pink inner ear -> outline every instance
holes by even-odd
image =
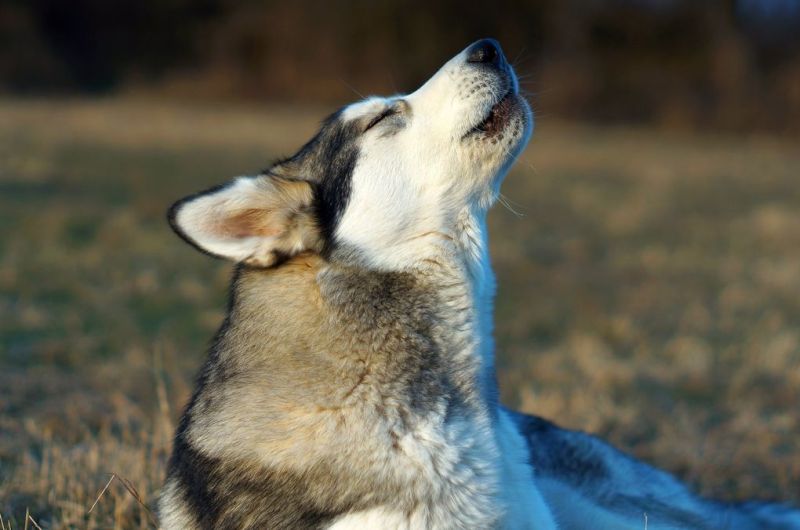
[[[257,236],[266,237],[279,235],[280,231],[279,227],[274,223],[268,210],[260,209],[245,209],[231,216],[220,220],[215,227],[214,231],[223,237],[242,238]]]

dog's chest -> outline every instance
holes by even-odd
[[[494,528],[503,511],[500,499],[500,483],[502,468],[499,461],[500,455],[488,418],[452,418],[443,423],[422,422],[412,429],[397,437],[395,445],[372,457],[378,465],[390,471],[391,479],[402,485],[400,495],[394,502],[344,515],[336,519],[329,528],[338,530],[356,528],[416,529],[476,528],[476,521],[482,522],[477,527]]]
[[[494,420],[483,422],[483,418],[453,422],[439,430],[418,431],[400,441],[401,461],[394,461],[389,465],[409,471],[409,480],[403,495],[406,500],[346,514],[334,520],[328,528],[334,530],[373,528],[404,530],[498,528],[513,530],[555,530],[556,526],[535,483],[532,471],[527,462],[527,445],[502,409]]]

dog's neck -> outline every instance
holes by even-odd
[[[491,300],[494,295],[494,281],[489,261],[486,222],[488,207],[482,201],[474,200],[466,207],[449,211],[430,208],[421,208],[413,215],[407,215],[402,224],[362,228],[337,235],[328,256],[332,263],[358,266],[379,271],[424,271],[437,268],[449,270],[470,287],[476,297],[482,301]]]
[[[334,268],[354,266],[359,269],[374,270],[376,274],[398,272],[414,275],[431,284],[438,294],[447,299],[447,304],[460,307],[461,311],[442,318],[453,319],[451,329],[460,329],[460,334],[447,338],[453,341],[464,341],[463,345],[450,344],[446,349],[461,347],[461,355],[468,355],[480,360],[481,368],[478,377],[482,391],[492,410],[496,404],[496,386],[494,370],[493,309],[496,284],[489,256],[486,216],[487,208],[472,206],[442,217],[430,226],[395,237],[393,245],[385,247],[376,246],[369,251],[360,250],[345,244],[332,254],[330,266]]]

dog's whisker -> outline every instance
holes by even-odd
[[[524,214],[518,211],[512,206],[508,200],[502,193],[498,193],[497,198],[498,202],[506,209],[514,215],[519,218],[524,217]]]
[[[366,96],[360,92],[353,86],[345,80],[343,78],[339,78],[339,81],[352,91],[357,96],[362,99],[366,99]]]

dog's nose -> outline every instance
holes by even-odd
[[[503,55],[498,42],[493,39],[482,39],[471,45],[467,51],[467,62],[472,63],[476,63],[489,64],[499,66],[503,60]]]

